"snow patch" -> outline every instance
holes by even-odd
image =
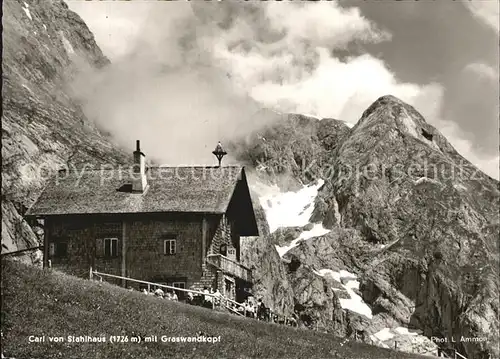
[[[417,130],[416,125],[412,119],[407,116],[402,116],[402,121],[401,119],[402,124],[409,134],[416,138],[418,138],[418,134]]]
[[[75,52],[73,47],[69,41],[64,35],[61,30],[61,32],[60,32],[63,45],[65,49],[68,54],[74,54]]]
[[[405,327],[398,327],[394,329],[394,331],[401,335],[405,335],[416,336],[419,334],[415,332],[411,332]]]
[[[283,246],[282,247],[275,245],[276,250],[281,258],[282,257],[288,252],[288,251],[294,247],[295,247],[295,245]]]
[[[45,24],[42,24],[45,30],[47,30],[47,28]]]
[[[289,245],[285,246],[275,246],[281,258],[290,250],[295,247],[298,246],[301,241],[321,236],[331,231],[324,228],[322,224],[315,224],[311,230],[302,232],[299,237],[291,241]]]
[[[337,272],[330,269],[322,269],[318,271],[314,270],[312,271],[316,274],[323,277],[327,277],[327,276],[331,277],[335,280],[339,282],[341,282],[341,277],[340,272]]]
[[[344,270],[337,272],[330,269],[322,269],[318,270],[312,270],[317,275],[324,277],[330,276],[335,280],[341,283],[343,290],[345,290],[349,296],[349,298],[343,298],[339,299],[342,308],[358,313],[365,316],[369,319],[372,319],[373,317],[371,308],[367,305],[359,295],[354,292],[354,289],[359,289],[359,282],[356,275],[348,271]],[[342,284],[342,279],[350,279],[344,284]],[[337,288],[331,288],[334,290],[340,290]]]
[[[355,289],[359,290],[359,285],[360,285],[359,281],[355,280],[351,280],[349,281],[344,285],[347,287],[351,289]]]
[[[439,182],[433,179],[426,177],[421,177],[414,181],[415,186],[416,185],[420,185],[418,184],[426,183],[439,184]]]
[[[459,184],[454,184],[453,187],[458,190],[460,190],[467,191],[467,187],[463,186],[465,185]]]
[[[320,179],[316,185],[305,186],[297,192],[290,191],[288,192],[281,192],[278,186],[275,185],[268,188],[269,193],[258,198],[265,212],[266,218],[270,228],[270,232],[272,233],[281,227],[299,227],[307,225],[314,209],[314,203],[320,187],[325,183]]]
[[[394,337],[394,334],[392,333],[390,328],[385,328],[374,334],[373,335],[373,336],[382,341],[385,341],[390,339]]]
[[[428,338],[422,335],[422,330],[409,330],[405,327],[397,327],[395,328],[385,328],[374,334],[370,335],[370,339],[374,342],[375,345],[388,348],[393,348],[396,342],[399,351],[415,353],[415,354],[432,355],[436,352],[438,346]]]
[[[350,123],[346,121],[341,120],[347,127],[351,128],[355,126],[355,124]]]
[[[312,229],[308,231],[305,231],[301,233],[298,239],[299,239],[303,240],[321,236],[326,234],[330,232],[330,230],[323,227],[324,226],[320,223],[318,224],[314,224]]]
[[[341,277],[343,278],[356,279],[357,277],[356,275],[350,272],[345,270],[341,270],[340,273]]]
[[[371,308],[366,304],[360,296],[355,293],[352,289],[345,285],[343,285],[350,297],[349,299],[339,299],[342,308],[347,309],[365,316],[369,319],[372,319],[373,317]]]
[[[29,6],[25,1],[24,3],[25,7],[22,8],[29,19],[32,20],[32,17],[29,10]]]

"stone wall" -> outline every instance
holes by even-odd
[[[52,267],[73,275],[84,277],[88,276],[90,265],[97,271],[106,273],[125,276],[137,279],[164,283],[176,281],[185,282],[187,287],[200,279],[202,275],[201,239],[202,233],[202,225],[201,216],[192,215],[180,216],[165,215],[152,217],[114,219],[110,221],[95,220],[85,221],[81,220],[73,222],[76,226],[69,220],[48,220],[46,231],[50,242],[60,243],[67,242],[67,255],[63,257],[50,256]],[[117,238],[117,256],[110,258],[104,257],[104,238]],[[172,255],[164,253],[164,239],[176,239],[176,253]],[[125,253],[123,252],[123,241],[125,237]],[[123,265],[123,258],[125,254],[125,267]]]
[[[127,276],[134,278],[143,278],[150,281],[163,283],[184,282],[189,286],[201,276],[201,237],[202,233],[201,218],[197,216],[188,216],[180,218],[159,220],[136,221],[127,223],[125,230],[127,241]],[[176,254],[164,254],[164,240],[176,239]]]
[[[100,261],[96,257],[96,243],[94,233],[94,226],[88,223],[83,223],[79,226],[74,226],[71,222],[54,219],[47,219],[45,222],[45,236],[49,239],[44,252],[45,256],[44,261],[46,264],[49,260],[52,268],[57,269],[69,274],[81,277],[88,277],[90,267],[96,268],[96,264]],[[100,270],[107,273],[119,275],[119,259],[115,259],[102,261]],[[64,257],[50,254],[50,247],[53,245],[58,246],[62,243],[67,243],[67,253]]]
[[[239,238],[234,233],[233,226],[225,217],[218,215],[205,215],[206,226],[201,215],[167,215],[115,217],[109,220],[97,219],[47,219],[45,230],[51,244],[67,243],[67,254],[61,257],[49,256],[53,268],[81,277],[88,277],[90,267],[100,272],[106,273],[159,283],[185,282],[186,288],[201,290],[206,287],[224,291],[222,276],[215,267],[207,263],[202,254],[220,254],[220,249],[223,244],[235,246],[239,258]],[[117,257],[105,257],[105,238],[117,238]],[[164,253],[164,241],[168,239],[176,239],[176,253],[172,255]],[[116,284],[121,284],[121,280],[108,280]],[[204,242],[203,233],[204,227],[206,231]],[[128,283],[132,287],[139,286]],[[205,246],[202,251],[203,241]]]

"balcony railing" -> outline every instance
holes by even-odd
[[[226,273],[244,280],[252,284],[252,270],[244,266],[236,261],[230,259],[220,254],[212,254],[207,256],[208,262],[216,267]]]

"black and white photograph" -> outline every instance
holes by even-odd
[[[343,0],[325,1],[193,0],[3,0],[2,5],[2,114],[1,359],[250,359],[329,358],[336,359],[500,359],[500,287],[499,0]]]

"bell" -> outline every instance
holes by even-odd
[[[221,167],[221,162],[222,158],[228,153],[223,149],[221,142],[219,141],[214,151],[211,152],[216,156],[217,160],[218,158],[219,167]]]

